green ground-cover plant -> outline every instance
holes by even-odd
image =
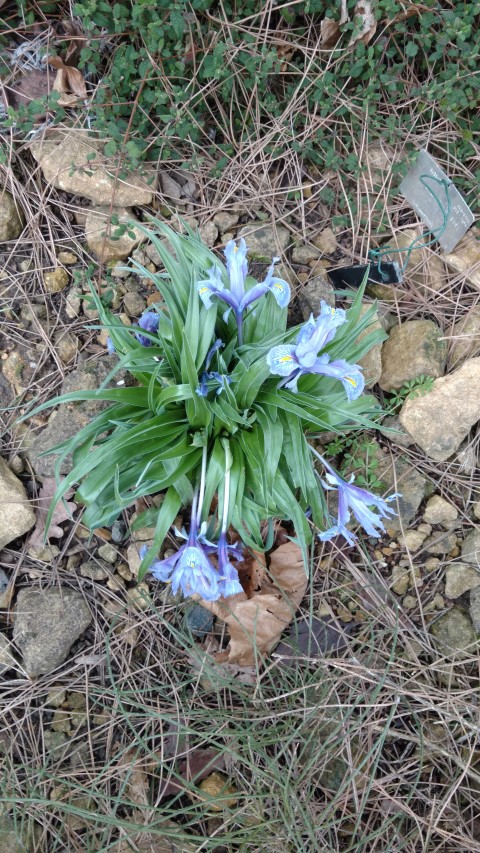
[[[414,399],[427,393],[433,389],[434,378],[423,374],[406,382],[401,388],[393,390],[389,396],[388,405],[388,410],[393,413],[397,413],[407,399]]]
[[[292,522],[307,565],[307,547],[317,530],[324,541],[341,534],[351,543],[356,539],[347,526],[351,511],[370,536],[383,531],[382,517],[393,511],[383,500],[341,478],[316,448],[314,438],[320,431],[368,428],[379,408],[372,396],[363,396],[364,378],[356,361],[385,335],[381,329],[357,338],[373,321],[375,305],[361,316],[362,287],[348,312],[321,303],[319,316],[296,328],[287,329],[288,284],[274,275],[274,262],[260,284],[247,275],[246,242],[226,244],[227,268],[190,230],[185,237],[153,219],[154,231],[144,228],[164,263],[165,274],[154,274],[160,301],[132,329],[124,327],[95,295],[100,321],[110,332],[110,350],[118,353],[118,363],[110,378],[122,367],[135,377],[136,385],[72,393],[40,406],[36,412],[55,404],[88,399],[105,400],[112,404],[74,437],[51,450],[59,453],[59,462],[73,452],[74,467],[59,486],[54,502],[59,501],[70,487],[78,482],[77,500],[85,506],[83,521],[92,529],[113,523],[120,513],[142,497],[163,492],[161,507],[146,511],[135,523],[155,525],[154,543],[144,556],[140,574],[149,568],[160,581],[172,580],[172,588],[214,599],[241,590],[237,574],[228,557],[241,558],[240,548],[227,543],[227,532],[232,524],[247,547],[270,548],[263,535],[264,524],[278,518]],[[181,507],[193,504],[187,540],[172,558],[151,564]],[[338,491],[338,519],[332,520],[327,509],[325,491]],[[216,550],[221,576],[213,570],[207,556]],[[136,261],[132,267],[143,276],[148,272]]]
[[[439,3],[431,0],[407,10],[400,0],[379,0],[371,5],[374,22],[366,45],[360,36],[365,9],[353,0],[347,1],[348,20],[338,25],[338,41],[325,46],[322,34],[324,20],[339,21],[341,11],[326,0],[316,0],[288,5],[241,0],[234,4],[203,0],[113,3],[108,0],[79,0],[72,9],[87,38],[78,61],[91,86],[92,101],[87,114],[92,131],[108,139],[105,155],[121,155],[130,164],[159,159],[220,175],[239,150],[259,151],[273,163],[296,151],[305,161],[356,176],[359,170],[358,145],[363,135],[395,144],[409,138],[413,126],[448,124],[456,128],[446,135],[444,145],[455,145],[455,158],[476,168],[474,136],[479,131],[478,2]],[[20,4],[24,21],[33,25],[39,12],[26,0]],[[470,179],[461,169],[455,179],[465,190],[474,189]],[[60,39],[49,51],[67,49]],[[52,116],[65,120],[65,110],[58,116],[54,106]],[[9,124],[20,119],[10,110]],[[355,213],[357,199],[351,198],[351,213]]]

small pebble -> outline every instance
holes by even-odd
[[[438,593],[434,596],[433,602],[434,604],[436,609],[441,610],[445,608],[445,599]]]
[[[110,590],[114,591],[123,590],[125,589],[125,581],[119,575],[115,575],[109,577],[107,581],[107,586]]]
[[[427,559],[424,565],[425,571],[429,573],[433,572],[437,570],[440,564],[440,560],[438,558],[432,557],[428,559]]]
[[[69,571],[76,569],[80,565],[81,559],[81,554],[72,554],[67,559],[66,569]]]
[[[124,580],[128,582],[132,580],[133,575],[129,568],[127,563],[121,562],[116,568],[117,574],[121,576]]]
[[[109,576],[108,571],[95,561],[89,561],[82,564],[80,568],[80,574],[82,577],[90,579],[96,581],[102,581],[106,580]]]
[[[139,610],[146,610],[151,606],[152,602],[147,583],[141,582],[134,588],[127,590],[127,596],[131,604]]]
[[[142,315],[146,308],[146,301],[140,294],[133,292],[127,292],[123,299],[124,307],[127,314],[131,317],[137,319]]]
[[[57,256],[58,261],[63,264],[68,266],[77,263],[78,259],[77,255],[72,252],[68,251],[60,251]]]
[[[112,542],[115,544],[120,544],[124,540],[126,533],[126,526],[122,520],[118,520],[114,522],[111,528]]]
[[[417,601],[416,597],[409,595],[407,595],[403,600],[403,605],[405,609],[412,609],[416,607],[417,605]]]
[[[114,565],[118,559],[118,555],[117,551],[113,546],[107,543],[98,548],[98,554],[102,559],[111,564]]]
[[[9,465],[10,470],[16,475],[21,474],[24,470],[24,462],[22,458],[17,454],[11,458]]]
[[[68,284],[69,278],[67,271],[60,267],[52,271],[44,274],[44,282],[46,289],[49,293],[55,293],[63,291]]]
[[[473,513],[476,518],[480,520],[480,501],[477,501],[473,506]]]

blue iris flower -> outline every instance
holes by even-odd
[[[267,355],[267,362],[271,373],[287,378],[282,384],[294,392],[298,390],[297,386],[298,380],[303,374],[318,374],[330,376],[342,382],[349,400],[358,399],[364,388],[364,378],[359,365],[352,365],[342,359],[331,361],[329,355],[325,353],[318,358],[318,353],[334,338],[337,328],[346,321],[346,312],[342,309],[334,309],[322,300],[320,314],[316,320],[312,316],[300,331],[295,345],[281,345],[272,348]]]
[[[217,546],[217,552],[218,566],[220,578],[219,583],[220,590],[223,597],[227,597],[243,591],[239,578],[237,570],[230,562],[228,554],[230,552],[235,560],[239,561],[243,561],[243,557],[240,549],[236,546],[228,545],[226,539],[226,533],[222,531]]]
[[[199,386],[196,388],[196,392],[199,396],[206,397],[212,388],[216,388],[216,394],[217,396],[231,384],[231,378],[225,374],[221,374],[216,371],[208,372],[213,356],[225,345],[221,339],[217,339],[207,354],[205,362],[205,369],[200,376]]]
[[[213,566],[199,541],[197,531],[193,523],[189,535],[185,544],[174,554],[170,557],[162,560],[155,560],[150,567],[151,574],[158,580],[164,582],[171,581],[173,594],[176,595],[180,588],[185,597],[198,594],[207,601],[217,600],[221,595],[219,574]],[[148,550],[148,546],[144,545],[140,550],[140,555],[143,559]]]
[[[315,452],[327,470],[325,477],[327,482],[321,481],[326,490],[337,490],[338,496],[338,514],[337,523],[329,529],[319,534],[319,538],[323,541],[328,541],[339,535],[343,535],[349,544],[353,545],[357,538],[346,526],[350,520],[351,515],[350,510],[368,535],[377,538],[385,531],[382,519],[395,514],[395,510],[387,504],[400,495],[394,493],[385,500],[376,496],[366,489],[353,485],[354,475],[352,474],[348,482],[344,479],[327,463],[325,459]],[[376,512],[371,507],[375,508]]]
[[[284,308],[288,305],[290,298],[290,288],[287,282],[274,276],[274,265],[280,258],[274,258],[263,282],[255,284],[250,290],[245,291],[245,283],[247,275],[247,262],[246,258],[247,250],[245,240],[241,237],[238,247],[233,239],[227,243],[224,251],[230,286],[228,290],[223,284],[221,270],[215,266],[210,269],[208,279],[198,282],[197,287],[199,295],[208,310],[212,305],[212,298],[216,297],[225,302],[228,307],[226,314],[233,308],[238,329],[240,344],[242,341],[242,316],[245,309],[267,292],[271,292],[280,307]]]
[[[160,318],[156,312],[150,311],[146,311],[140,318],[138,322],[138,326],[147,332],[153,334],[158,332]],[[153,343],[149,338],[136,331],[135,335],[140,344],[145,347],[150,347]]]

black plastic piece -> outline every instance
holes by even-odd
[[[382,262],[379,271],[377,263],[368,265],[347,266],[333,270],[329,270],[327,274],[333,285],[338,289],[348,287],[359,287],[362,283],[367,272],[369,282],[389,285],[401,283],[402,279],[402,274],[398,264],[395,262]]]

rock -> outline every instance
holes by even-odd
[[[124,307],[127,314],[131,317],[137,319],[141,316],[147,307],[145,299],[137,292],[127,292],[123,298]]]
[[[16,453],[12,458],[9,463],[9,467],[12,472],[16,475],[22,474],[25,468],[24,462],[21,456]]]
[[[39,848],[37,845],[39,842],[38,824],[33,824],[33,829],[30,821],[24,821],[17,819],[12,819],[3,813],[0,818],[0,853],[35,853]],[[3,780],[2,785],[5,792],[10,791]]]
[[[381,426],[379,428],[380,432],[394,444],[407,448],[415,443],[409,433],[404,430],[400,423],[398,416],[388,416],[383,419]]]
[[[382,348],[383,344],[380,342],[372,347],[357,363],[363,368],[363,372],[365,379],[365,387],[370,390],[380,379],[382,372]],[[382,329],[377,313],[375,313],[372,324],[365,329],[357,338],[357,343],[373,332]],[[372,307],[368,304],[361,305],[361,312],[360,319]]]
[[[238,222],[239,214],[227,211],[218,211],[213,217],[213,221],[217,226],[219,230],[222,235],[231,230]]]
[[[421,375],[436,377],[442,376],[445,368],[447,353],[446,341],[440,339],[443,331],[431,320],[413,320],[392,328],[387,341],[383,344],[382,353],[382,373],[379,383],[380,387],[385,391],[401,388],[406,382],[417,378]]]
[[[421,503],[425,497],[428,485],[427,480],[414,468],[405,457],[398,457],[393,460],[393,467],[391,457],[379,448],[376,456],[378,463],[376,474],[385,485],[389,494],[394,487],[400,492],[400,496],[392,504],[393,508],[397,507],[399,515],[387,518],[385,527],[389,530],[397,531],[406,526],[414,519]]]
[[[60,332],[61,333],[55,337],[55,344],[56,350],[62,362],[66,364],[74,360],[78,352],[78,340],[75,336],[68,332]]]
[[[468,474],[472,474],[476,472],[478,467],[478,458],[474,442],[470,443],[467,439],[462,445],[452,460],[459,466],[459,471]]]
[[[52,293],[57,293],[63,291],[68,284],[69,278],[67,271],[62,267],[55,268],[55,270],[45,273],[43,277],[47,292]]]
[[[448,528],[455,522],[458,517],[458,512],[457,508],[442,497],[438,495],[434,495],[428,500],[423,517],[424,521],[431,524],[438,524]]]
[[[156,182],[156,170],[148,169],[143,176],[139,170],[132,170],[122,180],[118,176],[118,163],[103,156],[104,141],[92,137],[84,130],[72,129],[66,130],[62,129],[53,132],[31,143],[30,149],[35,159],[39,163],[46,181],[53,184],[56,188],[84,197],[99,205],[112,205],[129,207],[147,205],[151,203]],[[96,159],[90,160],[86,159],[94,153]]]
[[[103,262],[127,258],[132,252],[145,238],[145,234],[134,226],[139,221],[130,209],[123,207],[118,207],[111,210],[107,207],[95,207],[90,210],[86,218],[85,231],[87,245],[97,258]],[[125,224],[128,229],[121,233]]]
[[[472,619],[474,629],[478,635],[480,632],[480,586],[476,586],[470,590],[470,608],[469,610],[471,619]]]
[[[122,520],[118,520],[113,523],[111,530],[112,536],[112,541],[116,544],[120,544],[124,540],[126,533],[126,526]]]
[[[23,373],[27,366],[20,353],[14,350],[9,353],[7,357],[2,363],[2,373],[13,389],[15,394],[20,394],[24,392]]]
[[[463,560],[467,563],[471,564],[480,568],[480,530],[474,529],[466,537],[463,543],[461,552]]]
[[[65,305],[65,311],[69,319],[74,319],[80,314],[83,295],[80,290],[76,288],[72,288],[66,296]]]
[[[436,571],[440,565],[440,560],[435,557],[429,557],[425,562],[424,567],[426,572],[429,573]]]
[[[454,600],[466,592],[475,588],[480,585],[480,571],[465,563],[457,562],[459,563],[452,563],[447,566],[445,580],[445,595],[449,598]]]
[[[411,582],[411,576],[409,568],[396,565],[392,569],[392,577],[390,583],[391,590],[402,597],[407,591]]]
[[[456,273],[462,274],[469,283],[478,290],[480,290],[480,228],[474,225],[465,235],[456,247],[452,253],[443,256],[443,259],[447,266]]]
[[[450,366],[460,366],[460,363],[480,353],[480,304],[469,310],[466,315],[454,324],[451,331],[451,343],[449,359]]]
[[[411,595],[407,595],[403,600],[402,604],[405,609],[413,609],[417,606],[418,602],[417,598],[416,597]]]
[[[480,501],[477,501],[473,506],[473,513],[475,517],[476,518],[480,520]]]
[[[450,532],[436,531],[424,541],[423,547],[426,552],[430,554],[436,554],[445,555],[450,553],[457,543],[457,538],[455,533]]]
[[[430,631],[435,639],[440,654],[459,659],[467,657],[475,653],[477,646],[476,634],[472,622],[467,613],[455,605],[454,607],[434,621],[430,627]]]
[[[326,228],[315,236],[312,240],[313,245],[318,249],[321,254],[333,254],[338,248],[338,244],[334,233],[331,228]]]
[[[399,417],[402,425],[431,459],[440,462],[447,460],[458,448],[473,426],[480,418],[480,396],[475,392],[480,383],[480,357],[466,362],[456,371],[449,375],[435,380],[431,391],[424,395],[408,399],[403,406]]]
[[[117,561],[119,556],[116,549],[107,542],[98,549],[98,554],[102,560],[104,560],[113,566]]]
[[[151,599],[148,586],[145,582],[141,582],[137,586],[127,590],[127,597],[130,603],[137,609],[141,611],[145,610],[151,607],[152,603],[152,599]]]
[[[65,661],[72,645],[84,632],[92,622],[92,615],[82,595],[69,589],[56,587],[45,590],[23,589],[18,594],[13,633],[14,639],[23,656],[23,666],[30,677],[36,677],[43,674],[48,674]]]
[[[2,189],[0,192],[0,243],[11,240],[15,240],[22,233],[24,222],[23,214],[17,206],[13,197],[11,194]]]
[[[61,406],[50,415],[46,428],[35,434],[33,445],[26,453],[35,472],[41,477],[50,477],[55,475],[55,465],[59,455],[55,454],[43,458],[39,454],[43,451],[76,435],[80,429],[87,425],[93,417],[105,408],[109,404],[102,401],[91,400],[83,402]],[[97,390],[117,361],[116,357],[104,357],[94,362],[87,362],[68,375],[63,383],[59,393],[64,394],[79,390]],[[60,468],[60,472],[63,476],[71,470],[72,463],[71,456],[67,456],[63,461]],[[117,375],[116,380],[122,377]]]
[[[209,221],[199,226],[199,230],[198,228],[200,238],[207,247],[213,248],[217,241],[218,237],[218,228],[214,221]]]
[[[11,652],[11,645],[7,638],[4,634],[0,634],[0,674],[2,674],[10,669],[15,668],[18,666],[16,661]]]
[[[293,263],[307,265],[310,261],[318,259],[322,253],[317,248],[303,244],[293,248],[291,259]]]
[[[107,567],[103,567],[99,562],[92,560],[81,564],[80,569],[80,574],[82,577],[97,581],[105,581],[109,576],[109,572]]]
[[[79,259],[75,253],[68,251],[60,251],[57,256],[57,260],[62,264],[67,265],[73,265],[77,263]]]
[[[323,299],[330,307],[335,307],[335,298],[333,286],[325,276],[320,274],[313,277],[299,289],[298,296],[299,303],[304,319],[307,321],[312,313],[317,316],[320,310],[320,304]]]
[[[241,228],[237,237],[244,237],[248,248],[248,260],[264,261],[270,263],[273,256],[281,256],[287,248],[290,241],[290,232],[283,226],[278,226],[266,225],[261,222],[253,222],[248,225]]]
[[[403,535],[399,536],[399,541],[407,551],[417,551],[423,544],[426,538],[425,534],[420,531],[416,530],[407,530]]]
[[[23,485],[10,469],[4,460],[0,457],[0,549],[18,537],[22,536],[35,525],[35,514],[29,502]]]

